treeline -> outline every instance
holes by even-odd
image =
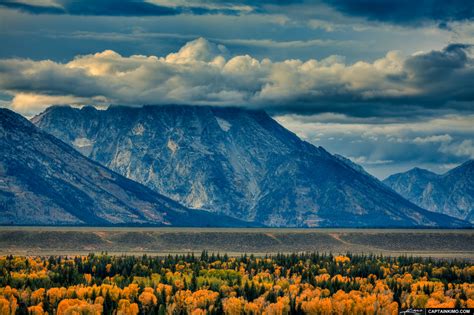
[[[106,254],[71,257],[65,256],[37,257],[0,256],[0,314],[223,314],[397,314],[399,307],[474,307],[474,266],[466,261],[453,261],[406,257],[395,258],[370,255],[348,255],[341,256],[313,253],[257,257],[245,255],[238,257],[203,252],[199,257],[192,254],[161,257],[110,256]]]

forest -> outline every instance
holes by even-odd
[[[282,254],[260,257],[245,255],[235,257],[204,252],[199,255],[189,254],[163,257],[151,256],[115,256],[105,253],[82,256],[53,256],[49,257],[31,256],[0,256],[0,314],[212,314],[398,314],[398,308],[417,307],[474,307],[474,266],[471,262],[462,260],[444,260],[403,256],[397,257],[351,254],[339,255],[312,253]]]

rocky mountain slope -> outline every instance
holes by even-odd
[[[423,208],[469,221],[474,224],[474,160],[469,160],[461,165],[441,175],[436,174],[424,169],[416,168],[406,172],[392,175],[383,182],[409,200]]]
[[[377,180],[324,150],[301,140],[276,122],[264,112],[233,108],[220,108],[204,106],[147,106],[139,108],[113,107],[102,111],[88,106],[81,109],[66,107],[52,107],[32,119],[37,126],[72,145],[86,156],[113,170],[189,207],[203,209],[271,226],[458,226],[464,223],[451,218],[424,210],[409,202]]]
[[[142,185],[132,181],[90,160],[60,140],[40,130],[23,117],[9,110],[0,108],[0,224],[43,225],[158,225],[187,226],[191,225],[202,226],[244,226],[248,224],[238,220],[201,211],[190,210]]]

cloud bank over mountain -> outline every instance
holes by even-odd
[[[12,107],[19,112],[32,113],[52,104],[113,104],[132,105],[155,104],[191,104],[236,105],[264,109],[277,113],[297,113],[310,114],[326,112],[342,113],[349,116],[378,117],[416,115],[421,112],[458,110],[472,113],[474,97],[472,86],[474,79],[474,64],[470,45],[452,44],[439,51],[424,52],[405,57],[395,51],[390,51],[384,56],[372,62],[359,61],[348,65],[341,56],[331,56],[321,60],[312,59],[306,60],[291,59],[275,62],[269,59],[256,59],[249,55],[231,55],[225,46],[216,44],[203,38],[199,38],[189,42],[176,52],[161,56],[145,56],[141,55],[123,56],[111,50],[76,57],[68,62],[63,63],[50,60],[0,59],[0,91],[13,96]]]

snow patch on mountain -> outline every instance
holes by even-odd
[[[132,129],[132,133],[137,136],[139,136],[143,135],[144,130],[145,132],[145,128],[141,123],[137,123],[139,124],[136,124],[134,128]]]
[[[91,146],[93,145],[93,142],[89,139],[85,138],[81,137],[83,138],[76,138],[72,143],[75,147],[80,148]]]
[[[168,139],[167,146],[168,149],[174,154],[178,148],[178,146],[172,139]]]
[[[95,144],[90,139],[83,137],[77,137],[72,143],[73,146],[81,153],[86,156],[88,156],[93,148],[93,144]]]
[[[219,117],[216,117],[217,122],[219,126],[224,132],[228,132],[232,126],[233,125],[226,120]]]

